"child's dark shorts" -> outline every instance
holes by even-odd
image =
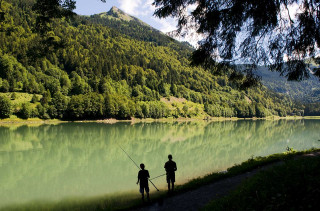
[[[140,193],[143,194],[145,189],[146,194],[147,193],[149,193],[149,189],[148,184],[144,185],[146,184],[142,185],[140,183]]]

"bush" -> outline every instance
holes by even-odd
[[[32,110],[29,103],[23,103],[21,109],[18,114],[18,118],[19,117],[23,119],[27,119],[32,116],[31,115]]]
[[[33,94],[31,101],[31,103],[34,103],[39,102],[39,99],[36,94]]]
[[[188,110],[190,108],[186,105],[184,105],[182,109],[184,113],[185,118],[188,114]]]
[[[16,98],[17,97],[15,91],[13,94],[12,92],[11,99],[11,100],[15,100]]]
[[[11,111],[11,104],[10,100],[6,97],[4,96],[0,96],[0,118],[6,118],[10,117]]]
[[[42,104],[38,104],[36,107],[37,111],[36,113],[38,113],[39,118],[44,119],[49,119],[50,117],[47,112],[47,108],[46,107],[41,105]]]

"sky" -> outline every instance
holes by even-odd
[[[154,16],[155,7],[152,4],[154,0],[106,0],[106,3],[101,2],[101,0],[76,0],[76,8],[75,12],[80,15],[89,15],[98,14],[104,12],[108,12],[113,5],[130,15],[138,18],[144,22],[157,29],[165,33],[173,31],[177,28],[177,21],[172,18],[160,19]],[[186,37],[175,37],[175,39],[182,41],[187,41],[196,48],[198,42],[200,38],[197,34],[193,33],[189,33]],[[195,9],[194,4],[193,6],[188,7],[188,11]]]
[[[152,4],[153,0],[106,0],[106,3],[104,3],[99,0],[76,0],[76,8],[75,12],[80,15],[91,15],[109,11],[113,5],[119,8],[130,15],[131,15],[140,19],[155,28],[163,32],[168,32],[172,31],[176,29],[176,22],[173,18],[162,19],[156,18],[153,14],[156,8]]]

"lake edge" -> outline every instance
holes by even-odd
[[[144,119],[133,118],[130,120],[109,119],[93,120],[82,120],[72,121],[55,119],[51,119],[45,120],[37,118],[24,119],[18,118],[14,118],[0,119],[0,126],[4,125],[25,124],[48,124],[71,123],[98,123],[111,124],[123,122],[132,123],[132,124],[139,123],[165,122],[184,122],[205,121],[210,122],[227,121],[250,120],[289,120],[312,119],[320,119],[320,116],[289,116],[285,117],[273,116],[262,118],[255,118],[257,117],[249,118],[243,118],[233,117],[229,118],[223,117],[211,117],[207,119],[199,118],[166,118],[154,119],[150,118]]]

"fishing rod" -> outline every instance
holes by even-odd
[[[168,175],[166,173],[161,175],[160,175],[149,180],[152,180],[163,176]]]
[[[137,164],[130,156],[119,144],[118,145],[122,150],[129,158],[135,165],[140,171],[141,169]],[[148,179],[153,186],[154,186],[157,191],[159,191],[159,190],[150,179]]]

